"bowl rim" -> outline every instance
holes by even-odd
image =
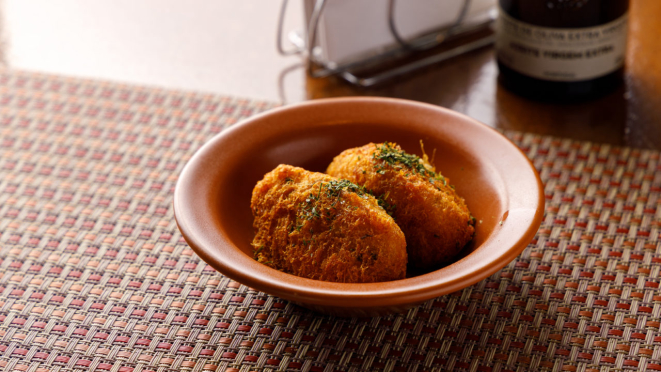
[[[318,305],[332,304],[338,307],[393,306],[410,303],[417,303],[462,289],[488,277],[504,267],[523,251],[536,234],[543,218],[545,200],[543,185],[537,171],[532,163],[521,150],[501,133],[463,114],[436,105],[395,98],[369,97],[344,97],[313,100],[275,108],[250,117],[218,133],[194,153],[182,170],[174,190],[173,205],[175,220],[182,235],[191,248],[207,263],[226,276],[250,287],[294,302]],[[402,110],[420,110],[456,121],[496,144],[509,155],[518,167],[525,166],[520,172],[527,178],[514,181],[504,180],[508,185],[513,182],[529,191],[523,201],[508,199],[508,203],[516,203],[507,209],[497,234],[493,234],[479,246],[500,249],[500,255],[481,262],[475,252],[441,269],[415,277],[381,283],[333,283],[303,278],[281,272],[261,264],[240,251],[222,232],[216,231],[204,220],[211,217],[209,208],[196,208],[196,189],[201,173],[206,171],[214,151],[238,140],[238,135],[264,122],[294,114],[301,110],[309,113],[322,106],[372,105],[376,108],[393,105]]]

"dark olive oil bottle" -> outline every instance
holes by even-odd
[[[497,37],[496,48],[500,82],[508,89],[525,97],[536,99],[571,102],[595,98],[611,92],[622,83],[627,37],[629,0],[499,0],[499,14],[496,33]]]

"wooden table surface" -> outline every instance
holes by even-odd
[[[0,4],[2,15],[2,59],[6,67],[211,92],[289,103],[325,97],[368,95],[406,98],[436,104],[462,112],[491,126],[613,144],[661,149],[661,21],[661,0],[631,0],[629,40],[625,84],[611,95],[592,101],[578,104],[552,104],[533,101],[511,93],[497,83],[498,72],[492,48],[485,48],[430,67],[377,88],[364,89],[354,87],[336,78],[313,79],[306,76],[303,60],[295,56],[285,57],[278,55],[275,46],[277,18],[280,2],[253,0],[195,0],[188,2],[162,0],[86,2],[82,0],[6,0]],[[286,30],[303,28],[301,2],[291,2],[285,24]]]

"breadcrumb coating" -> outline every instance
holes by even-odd
[[[345,180],[287,165],[279,165],[276,169],[266,174],[253,190],[251,202],[256,235],[252,243],[256,260],[271,267],[298,276],[325,281],[358,283],[390,281],[404,278],[406,274],[407,256],[404,234],[391,217],[378,205],[378,201],[361,187]]]
[[[433,166],[426,160],[403,151],[399,145],[387,142],[380,144],[371,143],[361,147],[346,150],[336,157],[328,167],[327,174],[348,180],[364,187],[376,197],[382,199],[387,210],[391,214],[406,236],[409,263],[413,268],[426,270],[435,268],[450,261],[474,236],[474,221],[464,200],[457,194],[447,178],[436,172]]]

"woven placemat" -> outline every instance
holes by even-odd
[[[518,371],[661,370],[661,295],[659,291],[661,260],[661,153],[517,133],[507,134],[533,161],[544,180],[547,206],[542,228],[526,250],[506,268],[470,288],[429,301],[407,313],[366,319],[321,316],[225,278],[200,260],[181,238],[174,221],[171,200],[178,173],[196,149],[229,124],[274,106],[263,102],[21,72],[3,72],[0,81],[0,368],[11,371],[275,371]]]

